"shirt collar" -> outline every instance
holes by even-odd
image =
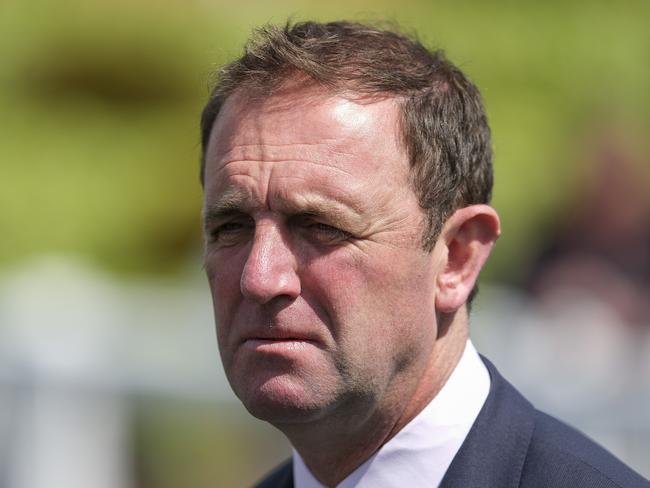
[[[489,373],[469,339],[462,356],[446,383],[433,400],[397,434],[339,484],[336,488],[369,488],[403,486],[438,486],[478,415],[489,393],[490,381]],[[325,488],[311,473],[298,453],[293,450],[294,488]]]

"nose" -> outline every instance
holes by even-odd
[[[243,296],[261,304],[267,303],[278,297],[284,297],[292,300],[298,297],[301,292],[300,280],[297,271],[297,259],[278,226],[272,223],[261,223],[256,226],[254,239],[241,276],[240,286]]]

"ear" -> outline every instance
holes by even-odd
[[[436,281],[436,309],[441,312],[448,313],[455,312],[466,302],[482,268],[500,234],[500,222],[496,211],[488,205],[473,205],[456,210],[444,225],[437,243],[442,260],[440,268]]]

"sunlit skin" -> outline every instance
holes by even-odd
[[[400,141],[396,99],[359,100],[327,93],[313,87],[295,86],[253,103],[240,93],[229,97],[214,125],[206,154],[205,191],[205,265],[213,297],[219,347],[225,371],[233,390],[252,414],[277,426],[287,435],[317,478],[327,485],[334,485],[372,454],[425,406],[443,385],[463,351],[467,335],[467,319],[463,304],[498,232],[498,220],[492,208],[483,205],[464,208],[449,219],[433,251],[425,251],[422,246],[423,214],[408,181],[408,159]]]

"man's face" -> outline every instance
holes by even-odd
[[[255,104],[236,94],[228,99],[214,126],[206,155],[205,190],[205,263],[213,298],[219,346],[224,368],[234,391],[253,415],[274,423],[311,421],[350,408],[403,401],[406,388],[424,369],[436,337],[435,306],[435,280],[438,259],[421,248],[421,234],[423,214],[408,183],[408,157],[398,141],[398,113],[395,100],[357,102],[304,88],[282,92]]]

